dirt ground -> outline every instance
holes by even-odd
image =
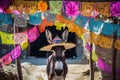
[[[23,80],[47,80],[47,77],[45,69],[46,69],[46,65],[33,65],[29,63],[25,62],[27,63],[22,63],[22,70],[23,76]],[[90,80],[90,76],[88,75],[84,75],[83,72],[88,70],[89,69],[89,65],[88,64],[84,65],[80,64],[69,64],[68,67],[69,71],[68,69],[68,73],[66,79],[67,80]],[[5,66],[4,69],[7,70],[14,71],[12,72],[17,73],[16,68],[16,67],[14,64],[10,66]],[[98,80],[98,78],[100,74],[99,70],[98,72],[95,72],[95,80]]]

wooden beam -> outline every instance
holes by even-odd
[[[26,56],[27,60],[28,58],[28,57],[30,54],[30,48],[31,46],[29,40],[28,41],[28,46]]]
[[[112,65],[112,80],[117,80],[116,77],[116,58],[117,54],[117,50],[114,46],[113,52]],[[114,35],[114,37],[113,46],[115,43],[116,38],[117,40],[117,30]]]
[[[94,67],[92,59],[92,50],[90,52],[90,80],[94,80]],[[92,44],[92,42],[90,45],[92,49]]]
[[[16,61],[17,65],[18,76],[18,80],[23,80],[22,71],[21,66],[20,57],[18,57]],[[14,26],[14,35],[16,32],[17,34],[19,30],[17,29],[19,28]],[[15,44],[15,46],[13,47],[19,46]]]

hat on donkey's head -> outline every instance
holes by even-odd
[[[66,48],[64,49],[69,49],[74,47],[77,46],[73,43],[71,43],[67,42],[68,34],[68,30],[67,29],[63,31],[65,32],[62,33],[62,39],[58,36],[57,36],[53,39],[52,40],[52,35],[50,31],[48,30],[45,31],[47,40],[50,44],[41,48],[40,50],[43,51],[51,51],[52,47],[59,46],[64,46]]]

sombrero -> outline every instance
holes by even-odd
[[[64,46],[66,48],[64,49],[69,49],[74,47],[77,46],[73,43],[63,42],[63,40],[58,36],[57,36],[52,40],[52,44],[50,44],[41,48],[40,50],[43,51],[51,51],[51,48],[57,46]]]

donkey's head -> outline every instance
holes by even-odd
[[[52,33],[48,30],[46,30],[46,33],[45,31],[47,40],[50,44],[57,44],[54,46],[52,47],[51,50],[56,56],[60,56],[64,55],[65,49],[66,48],[62,45],[56,45],[58,44],[60,43],[67,42],[68,34],[68,30],[66,28],[62,34],[62,40],[59,36],[55,36],[54,40],[53,38],[52,40]]]

